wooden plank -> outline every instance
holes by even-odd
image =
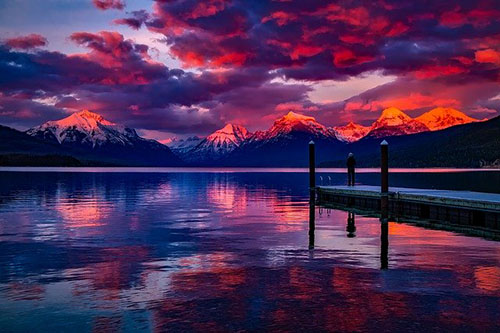
[[[500,194],[484,193],[465,191],[434,190],[390,187],[389,190],[389,200],[401,202],[425,204],[431,206],[452,207],[484,211],[500,212]],[[380,188],[376,186],[370,186],[362,185],[360,186],[323,186],[317,187],[319,193],[323,193],[341,196],[363,198],[380,199]],[[404,211],[408,209],[413,211],[419,208],[402,206]],[[440,218],[444,213],[438,210],[437,214]],[[463,222],[469,218],[463,217],[459,217]],[[428,214],[433,215],[437,213],[433,210]]]

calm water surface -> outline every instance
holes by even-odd
[[[307,192],[308,174],[289,172],[152,172],[63,172],[0,171],[0,331],[186,331],[284,330],[415,331],[500,331],[500,242],[445,231],[426,229],[410,224],[389,222],[387,269],[381,269],[385,262],[380,223],[377,219],[358,215],[348,224],[348,211],[315,209],[316,224],[314,249],[309,249],[309,208]],[[417,173],[401,172],[390,176],[392,185],[499,192],[500,172],[439,172]],[[359,183],[378,184],[379,175],[367,172],[358,176]],[[344,183],[344,174],[322,174],[325,182]]]

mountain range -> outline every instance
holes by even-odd
[[[184,140],[172,139],[162,143],[140,137],[135,130],[109,121],[97,114],[86,110],[72,114],[64,119],[48,122],[23,132],[0,126],[0,137],[4,138],[0,148],[0,164],[58,165],[70,165],[187,166],[307,166],[307,157],[304,150],[310,140],[314,140],[317,146],[318,162],[336,166],[350,150],[361,156],[368,156],[378,149],[373,145],[383,138],[390,137],[400,147],[410,147],[414,151],[423,150],[423,155],[416,154],[422,163],[409,159],[401,162],[403,166],[418,165],[433,166],[436,161],[424,161],[427,148],[424,144],[427,137],[435,137],[448,144],[460,138],[450,139],[453,135],[465,136],[468,132],[482,128],[472,126],[489,123],[498,124],[493,121],[480,122],[452,108],[435,108],[413,119],[397,108],[391,107],[384,110],[378,119],[369,126],[351,123],[344,126],[328,127],[321,124],[313,117],[291,112],[276,120],[268,130],[252,133],[240,125],[228,124],[205,138],[193,137]],[[490,151],[499,140],[491,138],[493,145],[483,150],[484,156],[477,156],[465,163],[471,166],[494,161],[500,150]],[[439,166],[455,166],[458,162],[446,165],[446,161],[440,161]],[[453,132],[446,132],[456,128],[465,128],[460,132]],[[464,152],[468,149],[467,143],[461,142]],[[495,126],[488,131],[495,133]]]
[[[410,135],[395,136],[384,138],[389,144],[389,165],[393,167],[406,167],[410,168],[427,167],[461,167],[465,168],[476,167],[487,167],[500,168],[500,116],[486,121],[476,122],[453,126],[440,130],[427,131]],[[349,145],[344,150],[335,156],[320,161],[319,166],[324,167],[345,167],[345,155],[351,151],[355,154],[358,167],[378,167],[380,163],[380,139],[367,137]]]

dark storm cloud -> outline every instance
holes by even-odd
[[[15,51],[0,45],[0,88],[5,117],[20,118],[3,123],[15,123],[22,122],[31,125],[34,119],[41,119],[33,116],[27,117],[18,112],[11,112],[39,103],[41,108],[59,111],[45,113],[45,120],[53,119],[54,114],[64,114],[63,109],[77,110],[87,108],[103,114],[113,120],[146,129],[165,130],[184,132],[196,128],[204,132],[207,128],[214,128],[218,120],[210,114],[204,115],[192,106],[200,103],[217,99],[218,95],[239,87],[258,87],[271,78],[267,71],[259,68],[240,68],[219,73],[206,71],[196,74],[176,69],[171,70],[162,64],[154,61],[148,56],[148,46],[125,40],[120,34],[112,32],[89,33],[79,32],[71,35],[70,39],[89,49],[88,53],[68,55],[56,52],[40,51],[27,53]],[[200,121],[193,120],[198,113]]]
[[[494,1],[372,1],[345,1],[337,2],[315,1],[233,1],[213,0],[204,2],[185,0],[157,1],[151,19],[146,23],[152,31],[163,33],[172,48],[172,52],[189,67],[248,66],[257,65],[280,69],[280,74],[288,78],[311,80],[336,79],[373,70],[386,70],[392,74],[403,75],[409,73],[423,78],[434,76],[428,72],[435,71],[440,76],[453,76],[469,73],[490,76],[473,61],[474,46],[470,45],[475,40],[490,36],[497,36],[500,32],[500,11]],[[405,66],[401,63],[406,56],[410,62]]]
[[[149,15],[146,10],[137,10],[139,11],[135,11],[131,12],[129,17],[114,20],[113,22],[116,24],[122,25],[126,25],[136,30],[138,30],[146,21],[150,19]]]

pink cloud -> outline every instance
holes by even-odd
[[[92,0],[95,7],[101,10],[116,9],[120,10],[124,9],[125,5],[125,3],[121,0]]]
[[[8,39],[4,42],[10,47],[13,48],[26,50],[44,46],[46,46],[48,43],[47,39],[41,35],[37,34],[29,34],[31,35],[22,36],[14,38]]]

